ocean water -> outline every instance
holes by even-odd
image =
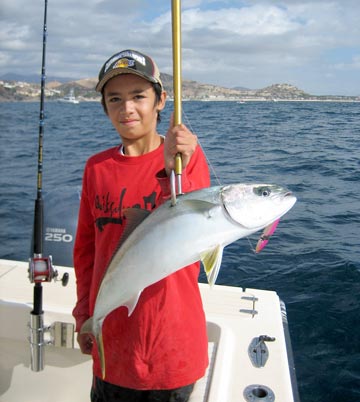
[[[360,165],[360,103],[258,102],[239,104],[235,102],[183,102],[184,122],[197,134],[211,166],[213,185],[237,182],[263,182],[280,184],[289,188],[298,198],[297,204],[282,220],[266,248],[258,256],[253,251],[258,235],[238,241],[225,249],[222,267],[217,283],[229,285],[275,290],[286,304],[300,396],[303,402],[341,402],[360,401]],[[1,136],[0,159],[0,258],[27,260],[29,255],[36,185],[39,120],[39,103],[0,103],[0,130]],[[60,202],[64,187],[79,190],[84,165],[87,158],[94,153],[118,143],[118,137],[98,103],[82,103],[78,105],[47,103],[44,137],[43,193],[58,193]],[[172,106],[170,101],[163,113],[159,131],[165,134]]]

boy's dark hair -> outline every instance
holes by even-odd
[[[161,100],[162,88],[160,84],[156,83],[151,83],[155,93],[155,105],[157,105],[160,101]],[[105,113],[108,114],[104,97],[104,88],[101,93],[101,103],[103,107]],[[157,123],[161,121],[160,111],[158,111],[157,119]]]

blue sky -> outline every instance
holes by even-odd
[[[183,77],[206,83],[232,87],[262,88],[275,83],[290,83],[309,93],[318,95],[327,94],[360,95],[360,0],[286,0],[282,1],[270,0],[206,0],[182,0],[182,31]],[[128,48],[134,48],[154,56],[162,72],[172,74],[171,37],[171,0],[48,0],[48,29],[46,70],[48,76],[80,78],[95,77],[104,61],[117,51]],[[10,72],[26,74],[38,74],[41,69],[42,31],[44,0],[0,0],[0,75]]]

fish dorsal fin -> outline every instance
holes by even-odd
[[[208,283],[212,286],[215,284],[220,268],[222,260],[223,250],[223,246],[218,245],[214,248],[201,253],[200,252],[200,257],[203,264],[206,275],[207,275]]]
[[[128,316],[130,316],[133,312],[137,304],[139,299],[142,292],[142,289],[139,293],[133,296],[124,303],[125,304],[122,304],[128,308]]]
[[[125,227],[121,237],[120,237],[118,245],[120,246],[129,236],[139,224],[147,218],[150,214],[150,212],[144,209],[136,208],[127,208],[123,210],[123,218],[125,222]]]
[[[125,226],[123,232],[118,241],[117,245],[114,250],[113,254],[108,264],[103,276],[103,279],[108,269],[116,254],[122,245],[125,241],[139,224],[147,218],[150,212],[146,210],[138,208],[127,208],[123,210],[123,218]]]
[[[149,211],[143,209],[137,208],[127,208],[123,210],[124,230],[118,241],[113,253],[104,272],[102,279],[103,280],[109,267],[118,251],[122,245],[125,241],[139,224],[146,219],[150,213]],[[102,283],[101,281],[99,289],[101,288]]]

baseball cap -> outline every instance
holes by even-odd
[[[121,74],[135,74],[153,83],[159,83],[162,89],[163,87],[160,77],[160,72],[156,64],[152,58],[138,51],[128,49],[130,50],[124,50],[111,56],[103,65],[99,73],[98,82],[95,88],[97,92],[102,92],[105,85],[111,78]]]

